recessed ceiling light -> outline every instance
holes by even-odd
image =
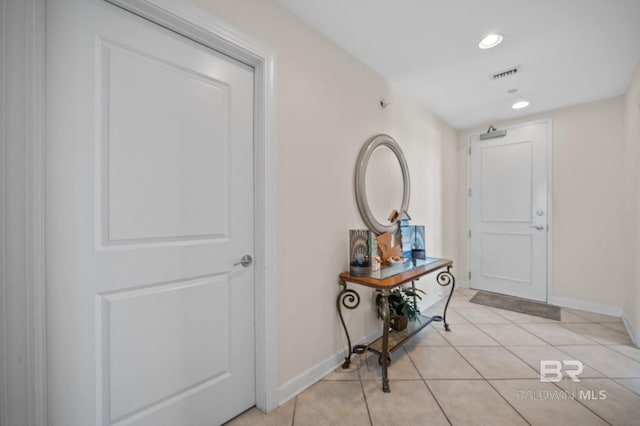
[[[482,39],[478,46],[479,48],[483,49],[487,49],[492,48],[500,44],[503,40],[503,36],[500,34],[489,34]]]
[[[521,109],[526,107],[529,106],[529,102],[527,101],[521,101],[514,103],[512,106],[513,109]]]

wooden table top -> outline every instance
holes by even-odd
[[[350,272],[344,272],[340,274],[340,278],[344,281],[362,285],[373,288],[380,289],[385,289],[389,290],[416,279],[420,277],[453,264],[453,261],[449,259],[437,259],[432,262],[418,266],[408,271],[399,273],[386,278],[379,279],[367,276],[359,276],[351,275]]]

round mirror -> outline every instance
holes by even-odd
[[[362,217],[367,226],[378,234],[395,230],[396,225],[388,222],[388,216],[392,210],[407,210],[409,205],[410,185],[408,169],[405,158],[397,142],[388,135],[380,134],[369,139],[360,152],[356,166],[355,187],[357,204]]]

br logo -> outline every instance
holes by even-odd
[[[565,360],[561,361],[557,360],[540,360],[540,382],[558,382],[562,380],[563,374],[563,370],[571,378],[573,382],[580,382],[579,375],[584,371],[584,366],[582,362],[577,360]]]

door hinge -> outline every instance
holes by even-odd
[[[470,187],[468,190],[468,196],[471,197],[472,195],[472,190]]]
[[[472,236],[472,232],[470,229],[468,232],[468,238],[471,238]]]
[[[471,271],[469,271],[468,274],[468,279],[471,280]]]
[[[471,146],[469,146],[468,151],[468,155],[471,155]]]

